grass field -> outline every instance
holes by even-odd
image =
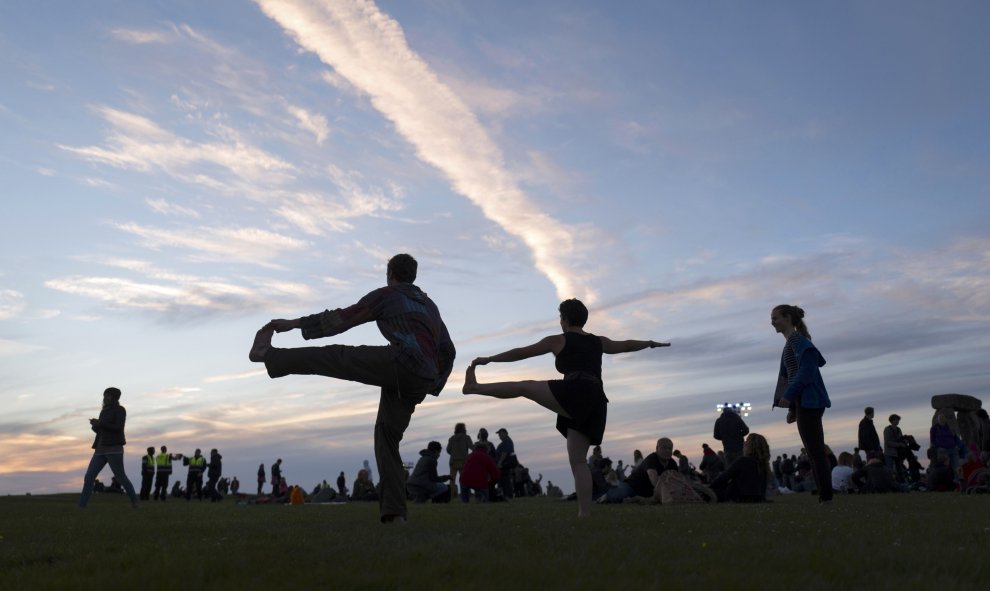
[[[409,523],[398,527],[378,524],[376,504],[282,506],[215,504],[171,500],[166,504],[147,503],[133,511],[123,496],[95,495],[86,511],[76,509],[77,495],[0,497],[0,589],[394,589],[478,590],[555,589],[789,589],[964,590],[990,587],[990,495],[914,494],[840,497],[830,506],[820,506],[812,495],[788,495],[764,505],[595,506],[592,518],[578,521],[575,503],[537,497],[496,504],[411,505]]]

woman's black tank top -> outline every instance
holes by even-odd
[[[581,334],[570,332],[564,332],[565,346],[556,357],[555,366],[558,371],[565,375],[577,372],[584,372],[589,373],[600,380],[603,350],[600,337],[592,334]]]

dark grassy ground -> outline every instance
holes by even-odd
[[[135,512],[122,496],[96,495],[85,512],[75,508],[76,495],[0,497],[0,589],[239,589],[500,589],[665,589],[829,589],[987,589],[990,585],[990,495],[914,494],[840,497],[830,506],[821,506],[808,494],[778,497],[768,505],[669,506],[597,505],[590,520],[577,520],[575,503],[539,498],[496,504],[411,505],[410,522],[403,526],[380,526],[375,504],[285,506],[216,504],[170,500],[167,504],[146,503]]]

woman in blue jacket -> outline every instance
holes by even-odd
[[[812,343],[809,331],[803,320],[805,314],[802,308],[791,305],[778,305],[771,311],[771,324],[786,340],[782,354],[774,405],[788,408],[787,423],[796,422],[799,434],[812,466],[812,471],[817,488],[820,502],[831,502],[833,494],[831,483],[830,466],[826,453],[822,420],[825,409],[831,405],[820,371],[826,362],[820,352]]]

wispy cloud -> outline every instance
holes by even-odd
[[[4,320],[13,318],[17,316],[23,311],[25,306],[23,294],[17,291],[8,289],[0,289],[0,320]]]
[[[262,278],[241,278],[239,284],[229,279],[179,274],[160,269],[144,261],[123,259],[109,259],[103,262],[108,266],[132,271],[142,277],[136,278],[125,277],[76,275],[46,281],[45,286],[51,289],[94,299],[110,305],[161,312],[183,316],[195,316],[209,311],[242,314],[262,310],[281,310],[312,300],[315,292],[307,285]]]
[[[258,377],[268,374],[265,369],[257,369],[233,374],[225,374],[213,376],[209,376],[203,379],[203,382],[209,384],[240,380]]]
[[[283,205],[277,208],[276,213],[308,234],[313,235],[322,235],[329,231],[345,231],[353,227],[349,220],[359,217],[376,215],[382,212],[399,211],[403,208],[401,188],[391,186],[389,193],[378,187],[365,188],[361,186],[362,179],[359,174],[345,171],[331,164],[327,169],[328,176],[338,190],[343,202],[332,201],[320,194],[303,192],[286,195]]]
[[[157,213],[169,216],[175,215],[185,217],[200,218],[200,214],[196,210],[178,205],[174,203],[169,202],[164,199],[149,199],[145,201],[151,209]]]
[[[283,27],[304,48],[315,53],[341,76],[368,95],[372,103],[415,148],[419,157],[444,173],[455,190],[475,203],[488,218],[527,244],[538,269],[549,278],[562,298],[576,296],[592,300],[594,295],[587,283],[587,273],[581,271],[580,242],[575,231],[539,209],[521,189],[506,165],[503,154],[466,105],[407,44],[400,25],[370,2],[311,3],[291,0],[257,0],[264,12]]]
[[[105,106],[95,107],[96,112],[112,126],[106,140],[106,147],[59,145],[59,148],[88,160],[121,168],[146,172],[158,170],[190,182],[216,187],[219,182],[208,175],[212,166],[233,177],[271,182],[272,175],[287,175],[296,169],[293,165],[250,144],[235,131],[227,127],[218,126],[213,130],[223,141],[198,143],[178,136],[163,128],[147,117]]]
[[[322,145],[329,136],[330,130],[328,122],[325,116],[315,113],[310,112],[301,107],[290,105],[288,107],[289,112],[297,121],[300,128],[314,135],[318,145]]]
[[[156,44],[169,42],[175,36],[169,32],[160,31],[116,28],[111,30],[111,34],[117,39],[132,44]]]
[[[142,237],[145,246],[154,249],[165,247],[182,248],[192,251],[196,259],[235,261],[251,263],[261,263],[277,259],[285,252],[302,251],[309,247],[308,242],[257,228],[222,228],[202,227],[174,230],[145,226],[134,223],[115,224],[118,229]]]
[[[46,347],[35,345],[27,344],[11,340],[4,339],[0,339],[0,356],[14,355],[35,353],[46,349]]]

